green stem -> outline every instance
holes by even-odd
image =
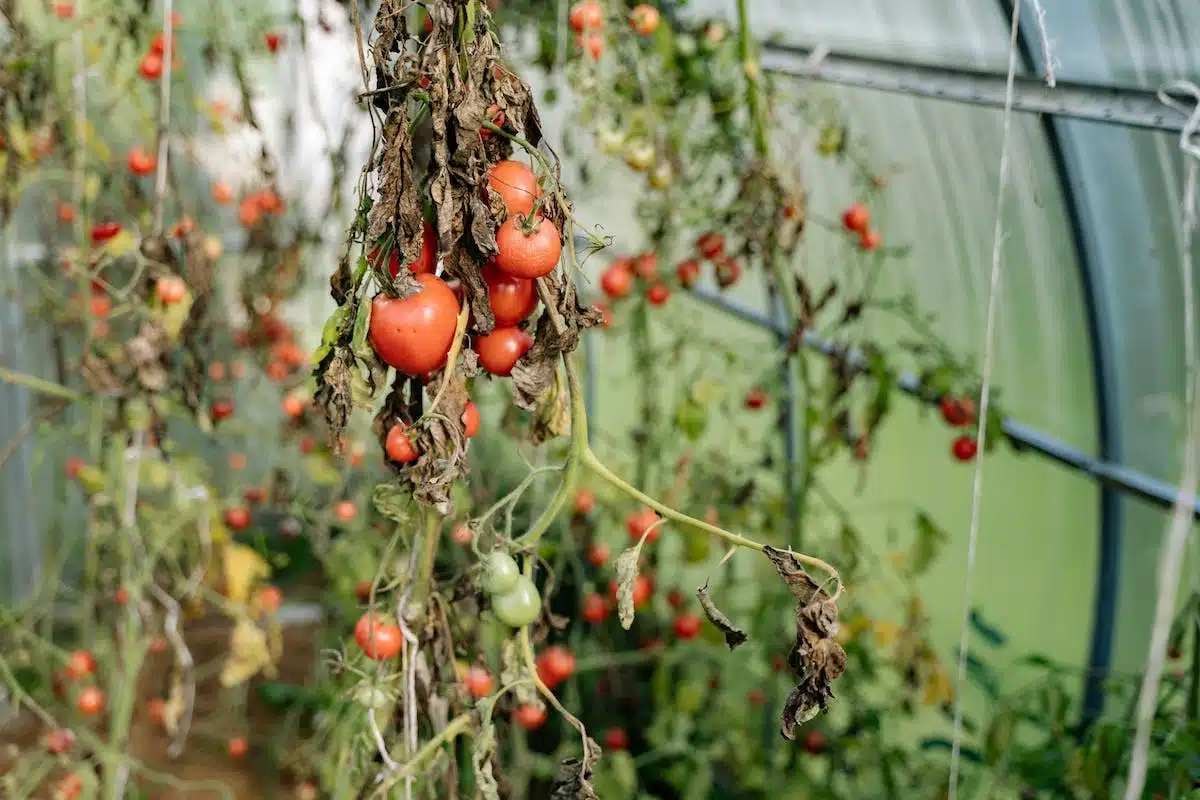
[[[30,375],[14,371],[0,366],[0,381],[20,386],[44,394],[72,401],[80,400],[82,396],[73,390],[55,383]]]
[[[641,299],[634,307],[631,323],[631,334],[633,342],[635,372],[639,389],[641,410],[638,423],[633,432],[634,447],[636,455],[634,477],[635,485],[647,487],[654,450],[651,444],[651,437],[656,429],[657,409],[654,370],[654,356],[650,333],[647,303]]]
[[[438,513],[430,509],[426,511],[422,535],[420,558],[416,583],[414,587],[413,598],[419,602],[423,602],[431,590],[440,534],[442,526],[442,518]]]
[[[445,728],[436,736],[428,742],[401,768],[387,777],[374,792],[372,796],[378,798],[387,797],[391,788],[401,781],[415,773],[420,766],[434,756],[441,747],[451,742],[458,736],[466,731],[471,725],[473,714],[469,712],[460,715],[449,722]]]
[[[1193,626],[1192,652],[1188,704],[1188,712],[1189,718],[1193,723],[1200,718],[1200,631]]]
[[[767,126],[762,111],[762,105],[759,89],[760,69],[757,61],[752,34],[749,23],[748,0],[737,0],[738,17],[740,30],[739,46],[741,59],[747,82],[747,99],[754,132],[755,149],[760,159],[766,160],[768,148]]]

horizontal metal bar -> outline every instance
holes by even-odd
[[[1003,418],[1002,433],[1017,450],[1036,452],[1060,464],[1085,474],[1099,482],[1163,508],[1172,508],[1181,492],[1178,487],[1122,465],[1112,464],[1093,457],[1051,436],[1011,418]],[[712,290],[694,286],[689,293],[699,301],[773,333],[781,342],[791,339],[792,331],[767,315]],[[861,372],[869,372],[868,362],[861,351],[853,348],[849,350],[812,332],[804,332],[803,347],[829,355],[843,356],[849,365]],[[923,387],[917,374],[906,372],[896,376],[896,384],[902,391],[930,405],[937,405],[941,396]],[[1193,507],[1193,517],[1200,520],[1200,500]]]
[[[1003,109],[1006,101],[1006,74],[887,60],[863,56],[836,54],[777,45],[762,45],[761,61],[763,68],[773,72],[828,83],[958,102]],[[1059,81],[1054,88],[1048,87],[1043,79],[1019,75],[1015,80],[1013,108],[1018,111],[1048,114],[1152,130],[1180,132],[1187,120],[1186,115],[1163,104],[1153,90]]]

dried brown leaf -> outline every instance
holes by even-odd
[[[734,626],[727,616],[718,609],[710,597],[708,582],[703,586],[697,589],[697,597],[707,619],[724,634],[726,643],[731,651],[746,642],[748,637],[744,631]]]

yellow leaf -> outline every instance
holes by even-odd
[[[163,324],[170,342],[176,342],[181,334],[182,329],[188,318],[193,302],[193,298],[190,292],[187,292],[182,300],[169,305],[163,306]]]
[[[243,618],[236,623],[231,633],[229,655],[220,675],[221,684],[225,687],[232,687],[242,683],[261,672],[266,671],[270,674],[274,673],[266,632],[260,628],[247,618]]]
[[[9,125],[8,134],[9,141],[8,145],[11,150],[17,154],[20,160],[27,161],[31,159],[32,147],[32,138],[20,123],[14,121]]]
[[[223,569],[227,597],[236,603],[243,604],[248,600],[252,587],[257,583],[269,577],[271,573],[270,565],[252,548],[238,543],[230,543],[223,548]]]
[[[186,699],[181,680],[177,674],[173,674],[171,686],[164,708],[163,720],[164,728],[173,737],[179,730],[179,724],[186,709]]]
[[[103,246],[104,251],[113,258],[118,258],[133,250],[136,246],[136,242],[132,233],[126,230],[122,230],[119,234],[106,242]]]
[[[100,180],[98,175],[91,175],[86,178],[84,189],[84,197],[89,203],[95,200],[99,193],[100,187]]]
[[[221,510],[214,504],[210,504],[209,511],[209,527],[210,537],[214,545],[222,545],[229,541],[231,537],[223,521],[223,516]]]
[[[948,703],[953,699],[954,692],[950,681],[944,670],[940,667],[929,675],[925,683],[922,699],[922,703],[929,705]]]

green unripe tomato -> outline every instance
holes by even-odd
[[[510,627],[519,628],[534,622],[539,616],[541,609],[541,599],[537,588],[532,581],[523,576],[519,576],[514,588],[507,593],[497,594],[492,597],[492,609],[499,620]]]
[[[508,593],[515,588],[521,575],[518,566],[513,558],[508,554],[502,551],[494,551],[485,558],[483,565],[482,589],[489,594],[496,595]]]

